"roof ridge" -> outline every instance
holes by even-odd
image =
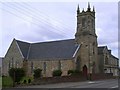
[[[24,43],[32,44],[43,43],[49,43],[56,42],[65,41],[72,40],[76,40],[74,39],[63,39],[65,40],[61,40],[49,41],[39,42],[31,43],[19,40],[16,40],[16,41]]]
[[[30,43],[32,44],[36,44],[43,43],[47,43],[58,42],[71,40],[76,40],[74,39],[63,39],[65,40],[61,40],[49,41],[42,42]]]
[[[120,59],[118,58],[112,54],[111,55],[111,56],[117,59]]]
[[[31,44],[31,43],[25,41],[17,40],[15,40],[19,42]]]
[[[98,46],[98,48],[105,48],[107,46]]]

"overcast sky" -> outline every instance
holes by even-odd
[[[41,42],[57,40],[68,39],[73,39],[76,31],[76,23],[77,25],[76,16],[76,10],[79,3],[80,9],[82,12],[82,9],[86,10],[87,8],[87,2],[8,2],[3,2],[5,3],[0,3],[0,34],[1,38],[0,47],[0,57],[4,57],[14,37],[15,38],[19,40],[30,42],[32,43],[37,42]],[[98,38],[98,42],[99,46],[108,46],[108,48],[112,50],[112,54],[118,57],[118,3],[116,2],[90,2],[91,7],[92,9],[94,4],[96,15],[96,31]]]

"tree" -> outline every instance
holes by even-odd
[[[34,72],[34,76],[35,80],[36,78],[40,78],[41,76],[42,69],[35,69]]]
[[[25,76],[25,72],[23,68],[10,68],[9,71],[9,76],[12,78],[13,82],[17,82],[17,83]]]

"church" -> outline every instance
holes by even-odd
[[[28,76],[32,76],[33,74],[34,69],[40,68],[41,70],[42,68],[42,76],[45,77],[52,77],[52,72],[55,70],[62,70],[62,76],[66,76],[69,69],[70,70],[78,70],[82,72],[86,72],[87,74],[100,73],[111,73],[115,76],[119,75],[118,74],[118,67],[119,59],[116,57],[112,55],[111,50],[106,47],[108,46],[104,46],[98,47],[97,37],[95,27],[95,11],[94,6],[92,10],[91,9],[90,5],[88,2],[88,6],[86,11],[82,10],[81,12],[79,7],[78,5],[77,12],[77,26],[75,36],[75,38],[73,39],[62,40],[56,41],[43,42],[33,43],[26,42],[14,39],[13,40],[3,60],[2,65],[2,74],[6,76],[9,75],[8,72],[8,71],[11,67],[15,67],[19,68],[23,67],[25,69],[27,77]]]

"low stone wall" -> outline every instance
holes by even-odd
[[[32,83],[28,84],[24,84],[16,85],[16,87],[19,86],[35,85],[49,84],[56,83],[69,82],[80,82],[85,81],[90,79],[89,76],[87,77],[82,76],[78,75],[74,75],[76,76],[67,76],[53,77],[45,77],[37,79],[35,79]],[[116,78],[114,77],[110,74],[92,74],[91,77],[92,82],[94,80],[98,80],[111,79]]]
[[[109,79],[114,78],[112,74],[92,74],[91,76],[91,80],[98,80],[105,79]]]
[[[71,82],[84,81],[88,79],[82,76],[62,76],[60,77],[48,77],[44,78],[46,77],[38,79],[37,79],[32,82],[32,84],[36,85],[43,84],[55,83],[66,82]]]

